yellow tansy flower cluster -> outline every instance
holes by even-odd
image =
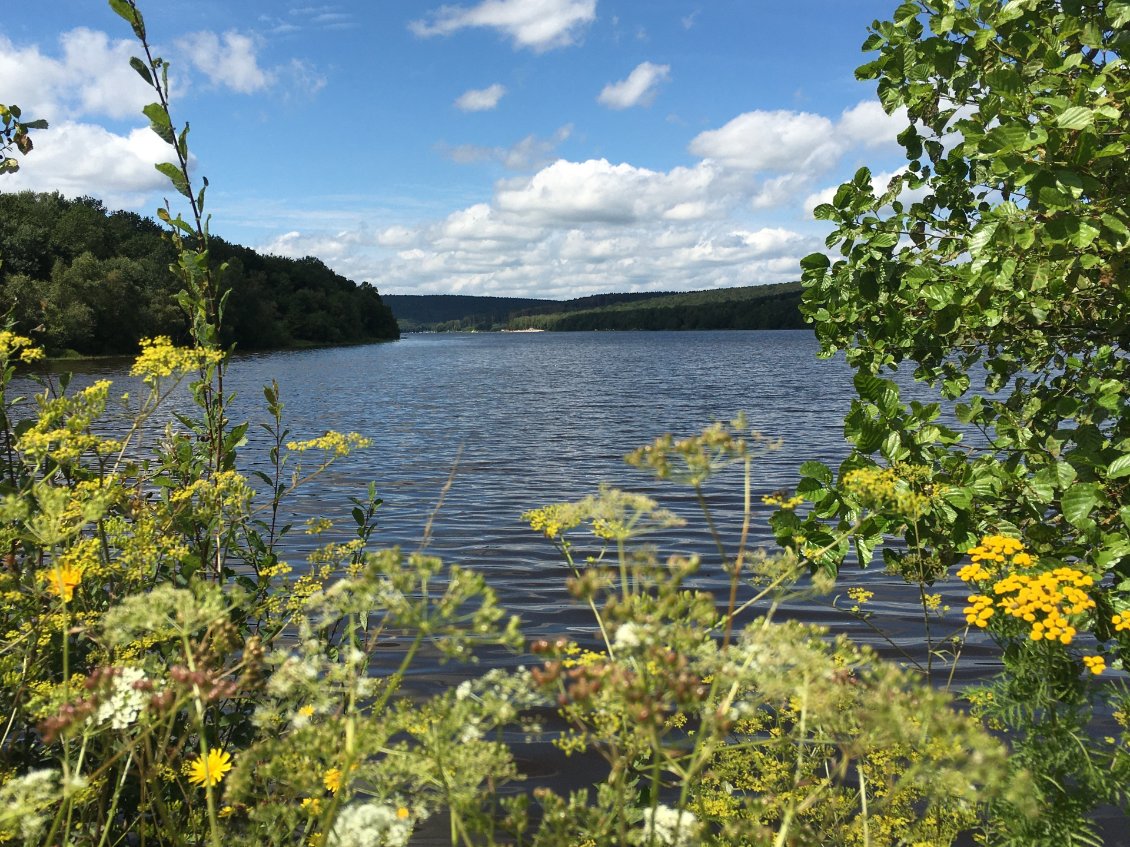
[[[1015,567],[1032,567],[1036,561],[1024,548],[1023,543],[1018,539],[1000,535],[989,535],[982,538],[981,543],[968,551],[973,565],[978,565],[992,573],[997,573],[1009,564]]]
[[[1044,640],[1070,644],[1078,632],[1070,619],[1095,608],[1095,602],[1086,591],[1095,583],[1092,577],[1075,568],[1061,567],[1040,573],[1007,572],[992,584],[991,593],[971,594],[964,612],[969,625],[984,628],[996,609],[1029,625],[1029,637],[1035,641]],[[1026,552],[1021,540],[998,535],[984,537],[979,545],[969,551],[972,563],[958,570],[958,577],[966,582],[985,583],[1010,567],[1030,568],[1036,560]]]
[[[977,594],[971,595],[967,598],[971,605],[965,608],[964,613],[968,624],[981,628],[986,627],[989,619],[994,614],[993,599],[989,596]]]
[[[1093,578],[1074,568],[1062,567],[1039,575],[1010,574],[994,584],[993,591],[999,598],[997,605],[1005,612],[1030,624],[1030,636],[1034,641],[1044,639],[1069,644],[1077,632],[1068,617],[1080,614],[1095,607],[1095,602],[1083,589],[1093,586]]]
[[[220,362],[223,357],[223,351],[198,348],[175,347],[167,336],[158,336],[151,339],[142,339],[140,343],[141,352],[131,368],[131,376],[141,376],[146,384],[152,385],[161,378],[172,376],[179,376]]]
[[[1097,675],[1102,674],[1106,667],[1105,658],[1099,655],[1091,656],[1082,656],[1083,663],[1092,674]]]

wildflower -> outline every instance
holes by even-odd
[[[353,450],[371,446],[372,440],[362,436],[355,432],[344,434],[333,431],[327,431],[323,436],[305,441],[291,441],[286,444],[286,449],[295,452],[305,452],[311,450],[320,450],[332,454],[337,457],[347,456]]]
[[[313,818],[321,814],[321,800],[318,798],[304,798],[301,802],[301,808],[305,811]]]
[[[655,844],[667,847],[689,847],[696,842],[694,832],[697,821],[694,815],[687,811],[675,809],[661,804],[655,808],[644,810],[644,844]]]
[[[985,628],[989,619],[994,613],[992,598],[984,595],[970,595],[967,599],[971,605],[964,609],[967,624],[981,628]]]
[[[785,511],[790,511],[803,504],[804,498],[798,495],[789,497],[786,497],[782,494],[762,495],[761,502],[766,505],[776,506]]]
[[[230,753],[216,748],[209,748],[205,755],[199,756],[192,760],[187,766],[187,774],[190,783],[203,787],[208,787],[218,784],[232,767]]]
[[[323,783],[328,791],[335,794],[340,790],[341,786],[342,773],[340,769],[335,767],[328,770],[323,776]]]
[[[1122,613],[1120,614],[1114,614],[1111,619],[1111,621],[1114,626],[1115,632],[1130,631],[1130,613]]]
[[[93,722],[98,723],[109,722],[112,729],[119,730],[125,729],[134,722],[148,701],[150,695],[145,689],[146,677],[140,668],[126,667],[119,670],[113,679],[108,696],[102,698],[97,710],[93,716]]]
[[[367,847],[378,843],[390,847],[405,847],[412,833],[411,813],[402,806],[393,807],[377,801],[349,806],[341,810],[326,840],[328,847]]]
[[[864,604],[871,600],[874,596],[874,592],[858,587],[850,587],[847,592],[850,599],[859,604]]]
[[[220,362],[223,357],[222,351],[199,348],[186,348],[174,346],[168,336],[158,336],[151,339],[142,339],[140,343],[141,352],[131,368],[130,376],[141,376],[146,384],[154,385],[160,378],[183,374]]]
[[[1106,666],[1104,657],[1100,655],[1083,656],[1082,660],[1087,669],[1094,675],[1099,675],[1105,670]]]
[[[82,572],[80,568],[70,565],[60,564],[43,573],[42,578],[46,583],[47,591],[60,597],[68,604],[72,599],[75,588],[81,583]]]

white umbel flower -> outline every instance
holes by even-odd
[[[680,811],[665,805],[658,805],[654,810],[650,809],[644,811],[643,821],[644,825],[642,844],[647,845],[656,844],[665,847],[693,847],[698,844],[697,833],[697,820],[693,814],[688,811]]]
[[[108,722],[114,730],[124,730],[137,720],[138,715],[146,705],[147,693],[137,689],[136,684],[146,679],[144,672],[139,668],[123,667],[113,679],[108,696],[102,698],[97,710],[93,716],[93,722],[97,724]]]
[[[399,808],[377,802],[351,805],[340,811],[327,839],[327,847],[406,847],[412,832],[412,816],[406,808]]]

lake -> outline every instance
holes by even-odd
[[[340,530],[313,539],[297,529],[287,540],[287,559],[298,568],[313,545],[352,537],[349,496],[362,496],[371,480],[384,500],[374,544],[417,549],[430,516],[433,521],[428,551],[483,573],[509,610],[521,616],[530,638],[564,636],[595,646],[593,623],[587,609],[571,601],[563,586],[569,571],[548,541],[522,524],[520,515],[542,504],[584,497],[605,483],[651,495],[689,520],[689,526],[656,538],[662,552],[700,552],[705,562],[696,584],[721,595],[727,585],[700,514],[688,488],[659,483],[622,462],[626,453],[667,432],[683,437],[744,410],[754,428],[781,440],[781,448],[755,463],[755,542],[772,547],[766,521],[773,509],[760,505],[759,495],[796,485],[798,465],[813,458],[835,467],[847,452],[841,423],[852,396],[851,373],[841,359],[820,360],[810,331],[721,331],[713,332],[456,334],[412,334],[394,344],[236,355],[225,385],[237,394],[232,420],[266,420],[261,387],[277,379],[292,439],[310,438],[330,429],[363,433],[374,445],[349,457],[289,501],[289,516],[296,524],[314,515],[340,519]],[[901,649],[921,660],[925,655],[917,593],[878,568],[844,570],[844,587],[861,584],[877,594],[871,607],[883,636],[826,601],[789,606],[790,615],[848,632],[896,659]],[[741,504],[740,474],[734,472],[709,490],[723,532],[736,540]],[[77,383],[109,377],[121,388],[133,387],[127,360],[102,360],[74,365]],[[246,469],[266,466],[266,435],[253,424],[243,456]],[[956,580],[941,588],[956,630],[966,591]],[[966,652],[958,678],[961,683],[992,655],[974,643]],[[424,663],[416,672],[434,683],[454,670]],[[491,661],[518,664],[522,657],[491,656]]]

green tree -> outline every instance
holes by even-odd
[[[1130,639],[1115,625],[1130,608],[1130,286],[1128,282],[1130,81],[1124,57],[1130,36],[1130,4],[1124,0],[922,0],[901,4],[890,21],[875,22],[864,48],[879,54],[856,73],[877,82],[879,98],[889,113],[905,108],[909,124],[899,137],[908,161],[904,170],[878,191],[865,168],[815,212],[835,227],[826,242],[839,256],[811,255],[804,260],[804,313],[814,322],[825,356],[844,350],[858,390],[844,429],[854,448],[835,479],[830,469],[809,462],[800,489],[816,506],[807,520],[783,512],[775,518],[779,536],[793,546],[819,547],[832,536],[830,525],[855,526],[857,554],[865,564],[874,548],[893,535],[901,542],[883,551],[887,565],[923,587],[942,577],[985,532],[1023,538],[1045,567],[1072,565],[1095,581],[1089,627],[1116,667],[1130,655]],[[1085,811],[1093,802],[1126,800],[1122,789],[1101,779],[1102,766],[1125,776],[1126,762],[1081,744],[1072,756],[1064,748],[1082,738],[1093,692],[1079,680],[1079,661],[1053,662],[1043,644],[1003,637],[1011,721],[1021,728],[1017,758],[1040,772],[1039,791],[1046,813],[1038,823],[1001,822],[1000,838],[1021,843],[1068,843],[1086,832]],[[859,470],[884,476],[894,488],[922,497],[920,511],[884,507],[850,475]],[[940,394],[936,403],[905,402],[890,374],[904,367]],[[938,420],[950,403],[971,439]],[[841,543],[822,558],[824,567],[836,569],[849,550]],[[1047,653],[1035,674],[1034,651]]]

